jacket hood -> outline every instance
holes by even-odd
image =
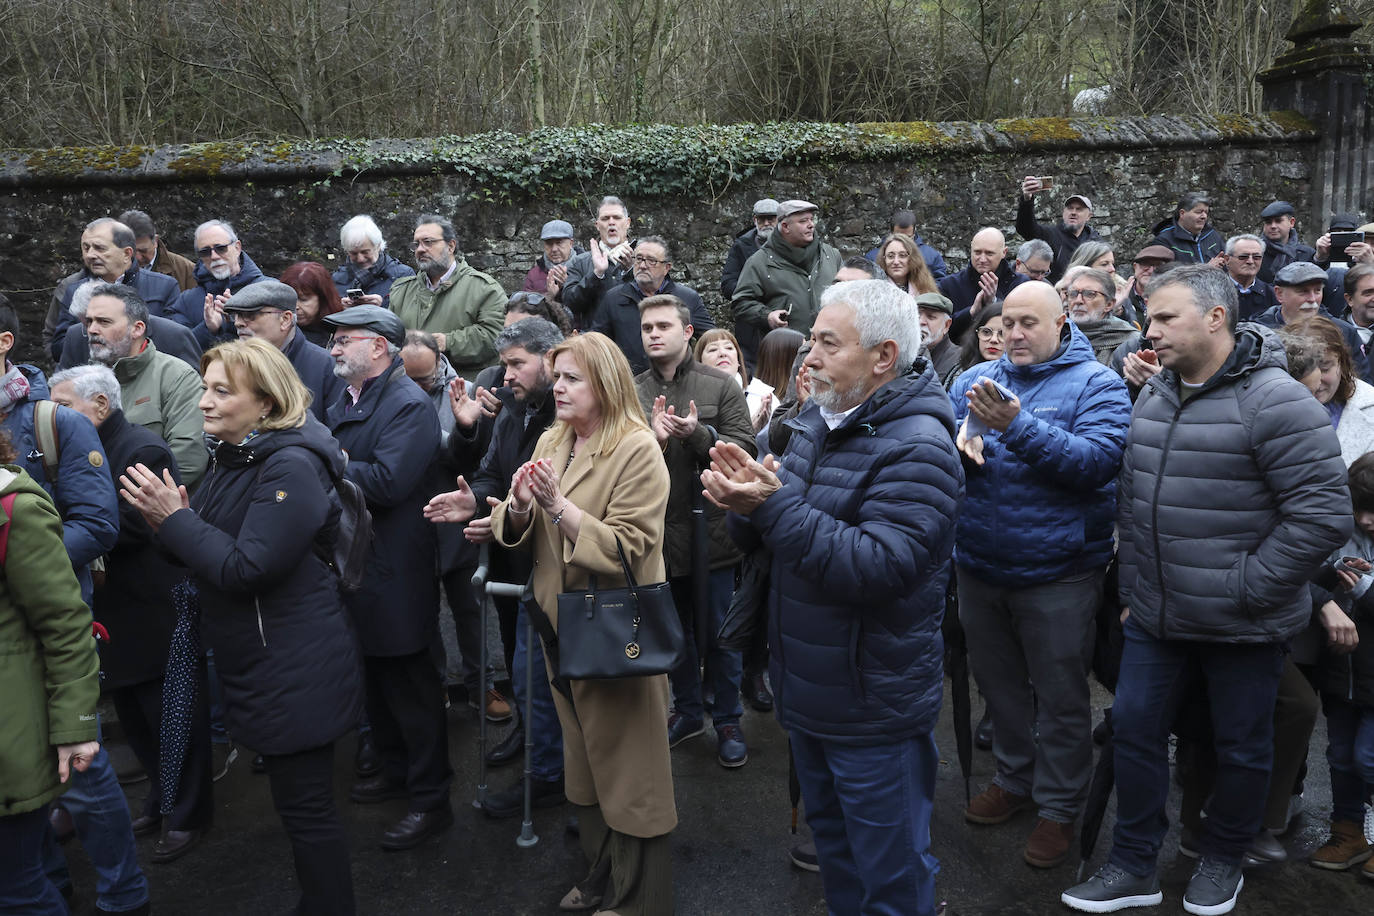
[[[305,423],[299,427],[291,429],[273,430],[257,435],[245,443],[238,445],[222,442],[214,449],[214,457],[216,462],[227,467],[244,467],[259,463],[278,450],[290,446],[303,447],[317,455],[335,480],[342,477],[346,460],[340,447],[327,428],[307,411]]]
[[[45,501],[51,499],[38,483],[26,473],[24,468],[18,465],[0,465],[0,495],[7,495],[21,492],[44,497]],[[0,524],[5,524],[10,520],[0,509]]]
[[[227,289],[236,291],[251,283],[263,278],[263,274],[246,252],[241,252],[241,267],[239,273],[225,280],[217,280],[202,263],[198,263],[194,269],[194,277],[198,285],[208,291],[218,294]]]
[[[1005,362],[1005,369],[1009,376],[1026,379],[1057,372],[1065,367],[1080,363],[1097,361],[1092,345],[1085,334],[1072,322],[1066,319],[1064,327],[1061,331],[1061,346],[1052,357],[1044,362],[1023,366],[1012,363],[1005,352],[998,360]]]
[[[29,384],[29,393],[25,401],[34,401],[50,399],[49,387],[45,376],[41,370],[31,364],[14,364],[26,378]]]
[[[1258,370],[1266,368],[1279,368],[1287,371],[1287,357],[1282,341],[1275,330],[1253,322],[1243,322],[1238,325],[1235,337],[1235,347],[1225,363],[1202,387],[1203,392],[1226,382],[1238,381]],[[1147,383],[1168,397],[1177,402],[1179,385],[1178,376],[1174,370],[1164,369]]]

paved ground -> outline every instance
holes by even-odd
[[[380,833],[405,811],[402,802],[367,807],[341,802],[354,842],[353,872],[361,914],[555,914],[557,900],[579,875],[580,856],[574,839],[565,834],[565,810],[536,811],[533,825],[540,842],[529,850],[516,847],[519,821],[491,821],[470,807],[476,780],[476,716],[457,702],[450,714],[451,748],[458,776],[454,793],[458,824],[445,837],[409,853],[382,853],[375,844]],[[772,718],[748,712],[744,722],[752,754],[746,767],[729,772],[716,765],[711,732],[675,749],[673,759],[681,823],[674,837],[678,913],[682,915],[825,914],[819,876],[794,869],[785,856],[790,843],[786,745]],[[295,894],[288,846],[271,807],[265,777],[254,776],[243,758],[217,786],[216,825],[203,844],[179,862],[162,867],[148,862],[152,841],[141,842],[156,913],[274,915],[289,910]],[[1057,894],[1073,880],[1075,862],[1045,873],[1024,865],[1019,853],[1033,822],[1028,816],[1001,827],[971,827],[962,820],[963,791],[947,709],[937,736],[949,756],[941,768],[933,830],[935,850],[943,862],[939,888],[951,914],[1065,914]],[[1374,885],[1351,874],[1325,873],[1298,861],[1265,873],[1250,873],[1237,914],[1371,913]],[[1322,841],[1329,804],[1320,730],[1313,743],[1313,774],[1307,788],[1309,811],[1286,843],[1295,860],[1303,858]],[[1176,856],[1176,828],[1161,859],[1166,902],[1156,913],[1178,913],[1191,863]],[[77,845],[68,846],[80,894],[73,913],[93,913],[91,871]],[[353,741],[340,743],[339,796],[348,785]],[[974,789],[992,773],[990,756],[975,752]],[[490,782],[498,789],[518,775],[513,768],[495,771]],[[1111,815],[1090,869],[1105,857]],[[131,800],[140,799],[146,782],[127,787]]]

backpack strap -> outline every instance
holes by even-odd
[[[60,443],[57,424],[57,404],[49,400],[41,400],[34,403],[34,429],[37,447],[42,460],[45,476],[49,484],[55,486],[58,480],[60,463]]]
[[[4,566],[6,560],[10,521],[13,515],[15,499],[18,494],[12,492],[0,498],[0,507],[4,512],[6,517],[4,523],[0,525],[0,569]]]

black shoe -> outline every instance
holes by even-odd
[[[1217,916],[1230,912],[1234,907],[1243,883],[1242,867],[1238,864],[1230,864],[1209,856],[1204,856],[1196,867],[1184,894],[1183,907],[1186,912],[1200,916]]]
[[[454,816],[451,806],[447,804],[427,812],[410,812],[383,835],[380,841],[381,849],[393,851],[410,849],[451,827],[454,822]]]
[[[382,763],[376,750],[370,731],[360,734],[355,755],[355,771],[357,776],[364,780],[377,774],[382,769]]]
[[[265,774],[267,770],[264,757],[260,754],[256,754],[250,762],[250,771],[256,774]]]
[[[380,775],[355,783],[350,792],[350,798],[353,802],[363,804],[377,803],[393,799],[404,798],[409,795],[405,786],[392,783],[384,776]]]
[[[1106,913],[1134,907],[1151,907],[1161,904],[1163,897],[1156,874],[1141,876],[1132,875],[1108,862],[1086,881],[1069,889],[1061,894],[1061,902],[1073,909],[1093,913]]]
[[[522,778],[506,789],[487,796],[481,806],[487,816],[496,819],[515,817],[523,815],[524,795],[524,784]],[[531,777],[531,808],[549,808],[565,803],[564,784],[562,777],[548,781]]]
[[[989,712],[985,711],[975,730],[974,740],[976,748],[989,752],[993,746],[993,727]]]
[[[199,842],[204,832],[200,830],[183,830],[168,829],[155,845],[152,855],[152,861],[159,864],[165,864],[173,862],[180,858],[192,849]]]
[[[670,715],[667,723],[668,743],[670,748],[675,747],[690,738],[703,734],[705,730],[704,720],[700,719],[692,720],[681,714],[675,712]]]
[[[524,749],[524,730],[518,724],[505,738],[487,751],[485,759],[489,766],[500,766],[511,762],[517,759]]]
[[[817,851],[814,842],[808,842],[792,847],[789,852],[789,859],[795,867],[815,873],[820,871]]]
[[[735,768],[743,766],[748,760],[747,746],[741,728],[736,724],[722,725],[716,729],[718,738],[718,763],[722,766],[728,768]]]
[[[161,824],[161,819],[160,815],[143,815],[136,818],[132,821],[132,832],[135,837],[141,837],[153,835],[159,832]]]
[[[49,821],[59,844],[64,844],[70,841],[75,835],[75,827],[71,815],[62,807],[55,805],[49,810]]]
[[[746,678],[742,691],[743,696],[753,709],[760,712],[770,712],[774,706],[774,698],[768,687],[763,674],[759,673]]]

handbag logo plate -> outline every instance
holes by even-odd
[[[637,642],[629,642],[625,648],[625,653],[626,657],[633,660],[639,657],[640,653],[640,647]]]

